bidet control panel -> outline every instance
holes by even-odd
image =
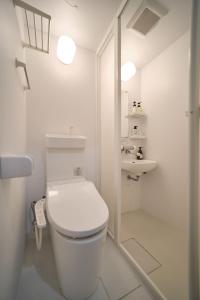
[[[46,200],[42,199],[38,201],[37,201],[34,207],[36,220],[37,226],[39,228],[45,228],[46,226],[46,220],[44,212],[44,207],[45,201]]]

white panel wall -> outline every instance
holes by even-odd
[[[101,75],[100,82],[101,82],[100,91],[101,98],[100,99],[100,114],[101,130],[100,161],[100,174],[101,178],[100,187],[101,194],[108,206],[109,210],[109,229],[114,233],[115,199],[114,176],[114,152],[118,151],[114,147],[114,138],[115,134],[114,132],[115,112],[114,85],[114,38],[112,38],[105,49],[101,57],[101,62],[100,71]]]
[[[153,172],[143,176],[142,191],[142,208],[153,215],[167,222],[180,228],[186,228],[188,175],[188,120],[184,113],[188,109],[189,69],[189,35],[187,32],[143,69],[141,75],[141,90],[142,98],[148,118],[147,123],[147,139],[146,155],[148,159],[152,159],[158,161],[159,167]]]
[[[34,172],[32,177],[28,180],[27,191],[27,196],[30,208],[31,201],[39,199],[45,192],[45,186],[46,182],[45,173],[45,156],[44,137],[46,133],[68,133],[69,126],[74,125],[74,133],[85,135],[87,138],[85,157],[87,166],[85,174],[88,179],[95,181],[96,177],[95,170],[95,57],[94,53],[85,49],[79,47],[72,65],[63,65],[56,57],[56,52],[57,38],[51,38],[51,48],[50,55],[48,55],[31,50],[27,50],[27,62],[30,75],[31,90],[28,94],[27,105],[27,140],[28,150],[34,157]]]
[[[15,56],[19,59],[23,58],[21,43],[18,30],[18,26],[14,7],[12,1],[2,0],[0,3],[0,66],[1,69],[0,74],[0,155],[7,153],[20,154],[25,152],[25,117],[26,103],[23,90],[15,66]],[[24,185],[24,179],[12,179],[0,180],[0,270],[0,300],[13,300],[15,296],[18,282],[19,274],[21,269],[24,250],[25,228],[25,208]]]
[[[139,182],[135,182],[131,180],[127,180],[127,172],[123,171],[122,172],[122,213],[125,213],[133,211],[140,209],[141,205],[141,201],[140,197],[141,191],[141,185],[139,180]]]

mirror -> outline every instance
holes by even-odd
[[[127,119],[128,113],[128,92],[124,91],[122,91],[121,96],[121,137],[123,138],[127,138],[128,136],[128,117]]]

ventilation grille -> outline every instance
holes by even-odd
[[[147,8],[146,7],[135,23],[133,24],[132,29],[133,29],[139,32],[144,35],[146,35],[156,24],[160,19],[161,18],[149,9]]]
[[[158,22],[163,16],[167,14],[168,10],[161,5],[161,4],[156,1],[150,0],[145,0],[141,5],[134,15],[132,17],[127,26],[127,28],[133,29],[134,30],[142,35],[147,35],[150,31]]]

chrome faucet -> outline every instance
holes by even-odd
[[[122,145],[121,148],[121,153],[124,152],[127,154],[134,154],[135,150],[136,152],[137,147],[133,145],[124,145],[126,146]]]

